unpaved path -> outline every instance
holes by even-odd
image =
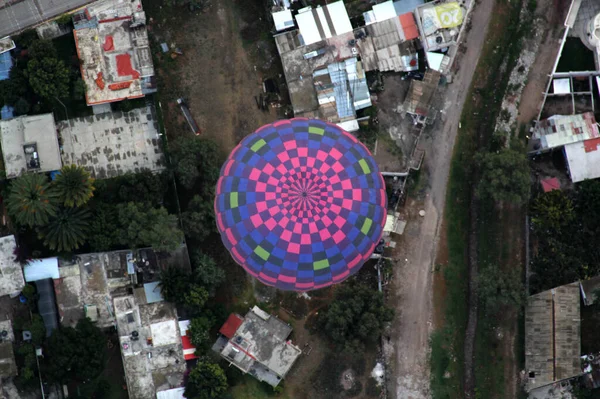
[[[423,208],[426,213],[424,217],[415,221],[417,233],[404,237],[401,259],[395,269],[395,280],[399,286],[391,299],[398,304],[397,316],[392,327],[396,358],[394,368],[396,387],[396,399],[417,399],[430,397],[429,388],[428,342],[431,325],[432,303],[431,299],[432,273],[443,213],[451,158],[463,105],[468,92],[484,41],[486,31],[494,4],[494,0],[483,0],[474,9],[472,15],[472,26],[465,36],[466,52],[456,58],[456,65],[461,65],[453,77],[453,81],[442,94],[445,99],[444,112],[429,134],[422,138],[421,145],[426,151],[424,167],[429,171],[430,180]]]

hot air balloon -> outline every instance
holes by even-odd
[[[298,118],[265,125],[244,139],[231,153],[222,167],[216,189],[215,208],[217,226],[224,244],[238,264],[263,283],[284,290],[305,291],[321,288],[341,282],[358,271],[371,254],[381,238],[386,218],[387,198],[383,179],[368,149],[353,136],[336,125],[317,120]]]

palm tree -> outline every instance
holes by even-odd
[[[62,202],[68,207],[78,207],[85,204],[93,195],[95,188],[93,185],[94,179],[90,177],[89,172],[82,168],[76,165],[66,165],[61,169],[61,173],[57,176],[54,185]]]
[[[44,241],[44,245],[53,250],[63,251],[68,252],[78,248],[85,242],[89,228],[88,220],[90,215],[87,209],[77,208],[60,208],[55,217],[51,219],[48,225],[41,227],[38,231],[39,235]]]
[[[29,227],[46,225],[51,217],[55,215],[57,210],[56,203],[56,193],[49,184],[45,175],[41,174],[26,174],[13,180],[11,184],[9,194],[5,204],[10,215],[14,217],[17,224],[29,226]]]

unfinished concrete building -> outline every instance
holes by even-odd
[[[163,170],[166,166],[158,130],[158,124],[154,117],[152,107],[134,109],[129,112],[115,112],[77,118],[59,122],[57,126],[63,145],[61,154],[63,164],[68,165],[73,164],[83,167],[95,178],[110,178],[129,172],[137,173],[144,170],[159,171]]]
[[[220,336],[212,349],[217,352],[227,361],[245,373],[249,373],[256,378],[276,387],[287,374],[302,352],[298,347],[292,344],[288,338],[292,331],[292,326],[254,306],[244,317],[234,314],[230,315],[227,321],[220,329]]]
[[[528,392],[554,383],[559,381],[568,379],[582,374],[580,354],[580,331],[581,327],[580,312],[580,286],[579,281],[533,295],[528,298],[525,313],[525,355],[527,379],[526,388]]]

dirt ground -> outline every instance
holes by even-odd
[[[407,201],[406,209],[414,220],[409,222],[403,241],[400,247],[399,260],[396,264],[394,277],[397,287],[390,297],[390,301],[395,304],[398,314],[391,329],[394,358],[391,370],[394,376],[390,390],[399,399],[418,399],[430,397],[429,389],[428,340],[432,325],[432,283],[433,269],[444,208],[449,168],[452,152],[464,101],[473,77],[474,67],[477,63],[494,3],[493,1],[482,1],[475,7],[472,17],[472,28],[466,34],[466,52],[458,57],[455,65],[464,65],[453,75],[453,83],[447,86],[439,97],[443,103],[441,116],[420,141],[420,146],[425,149],[424,167],[428,170],[430,177],[423,202],[419,203]],[[425,217],[416,219],[413,215],[421,209],[425,210]]]
[[[552,71],[557,56],[560,49],[559,43],[564,30],[563,24],[570,2],[565,0],[545,0],[538,2],[538,6],[536,14],[539,19],[540,23],[537,29],[536,35],[542,35],[543,40],[533,65],[530,70],[527,83],[523,91],[520,102],[518,119],[518,123],[527,124],[536,119],[539,113],[548,82],[548,76]]]
[[[158,71],[161,102],[169,139],[191,133],[176,102],[176,98],[183,97],[188,101],[191,112],[204,135],[215,139],[225,151],[229,151],[245,136],[264,124],[276,120],[277,114],[276,109],[265,112],[258,109],[254,97],[262,93],[263,78],[273,77],[280,65],[279,59],[270,59],[270,45],[274,46],[273,40],[260,29],[268,22],[254,14],[262,12],[257,1],[245,2],[243,14],[238,11],[241,1],[225,0],[212,2],[212,6],[203,12],[190,13],[185,7],[167,8],[158,6],[160,2],[148,6],[148,13],[152,17],[151,30],[158,43],[166,42],[169,46],[180,48],[184,54],[173,60],[156,46],[155,54],[159,60]],[[251,27],[244,19],[255,19]],[[246,32],[246,42],[239,32]]]

